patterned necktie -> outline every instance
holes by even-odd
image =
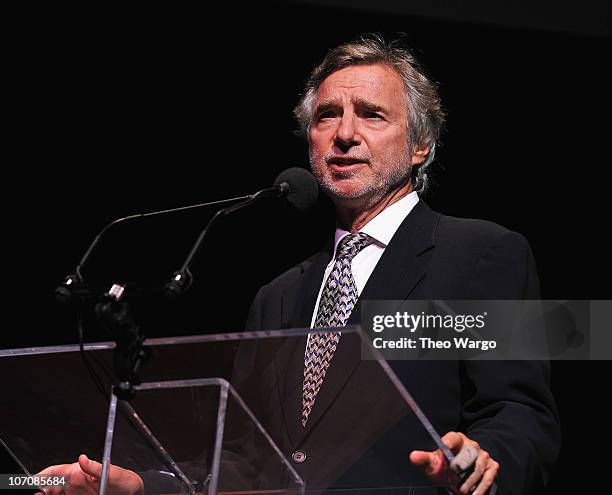
[[[333,327],[344,326],[349,317],[358,298],[358,294],[351,268],[352,259],[370,242],[370,237],[362,232],[346,235],[338,245],[335,262],[323,288],[320,299],[314,327]],[[332,359],[340,338],[340,332],[334,333],[314,333],[309,335],[304,365],[302,425],[305,427],[317,395]]]

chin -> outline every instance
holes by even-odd
[[[369,188],[361,183],[348,183],[348,181],[337,182],[335,181],[330,181],[330,182],[322,184],[323,189],[330,197],[340,199],[358,199],[363,197],[368,194]]]
[[[326,169],[324,171],[313,169],[313,172],[321,188],[330,198],[335,199],[353,200],[358,199],[370,194],[376,187],[369,178],[355,172],[337,172],[333,173]]]

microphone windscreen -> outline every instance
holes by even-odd
[[[289,186],[289,190],[287,194],[287,201],[291,204],[298,210],[303,211],[313,207],[318,198],[319,190],[318,183],[312,174],[307,170],[297,167],[292,167],[280,173],[274,182],[274,186],[280,186],[284,183]]]

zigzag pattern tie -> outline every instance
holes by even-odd
[[[363,233],[356,233],[345,236],[338,245],[335,262],[322,291],[314,327],[329,327],[344,326],[349,317],[358,298],[358,293],[351,269],[352,259],[370,242],[370,237]],[[305,427],[316,398],[334,354],[340,338],[340,332],[335,333],[317,333],[310,334],[305,354],[303,392],[302,425]]]

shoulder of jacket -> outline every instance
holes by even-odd
[[[323,253],[319,252],[282,273],[264,286],[264,290],[272,290],[281,289],[290,285],[306,271],[306,270],[315,259]]]
[[[441,215],[436,232],[437,237],[453,239],[456,241],[463,240],[470,240],[473,242],[480,242],[489,243],[497,239],[508,237],[509,238],[523,238],[522,235],[498,224],[486,220],[470,218],[462,218],[444,215]]]

